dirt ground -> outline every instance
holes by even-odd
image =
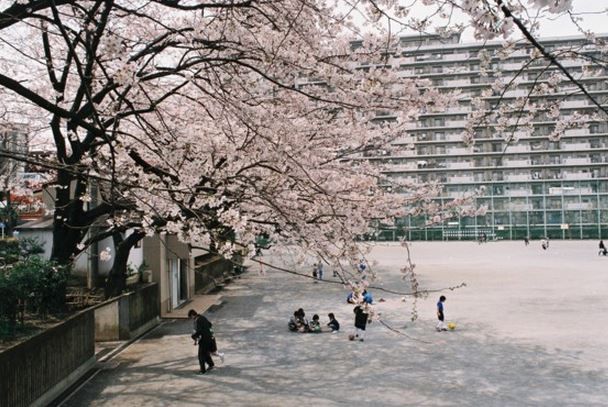
[[[397,331],[375,322],[368,326],[365,342],[348,341],[353,323],[353,306],[345,303],[347,291],[339,284],[326,284],[268,269],[262,276],[255,267],[223,290],[222,306],[207,314],[214,326],[220,350],[226,353],[226,361],[204,376],[197,376],[196,348],[190,339],[191,321],[169,320],[105,364],[65,405],[72,406],[189,406],[212,405],[239,406],[359,405],[390,406],[608,406],[608,352],[606,348],[608,257],[597,257],[597,242],[552,242],[549,251],[543,251],[537,241],[525,248],[523,242],[473,243],[414,243],[412,249],[422,286],[433,290],[466,282],[467,287],[445,293],[447,319],[459,325],[453,332],[435,332],[435,305],[439,292],[417,303],[419,319],[410,323],[411,302],[378,290],[372,291],[376,302],[382,297],[387,301],[376,304],[384,323]],[[398,291],[410,289],[397,272],[405,251],[394,245],[377,245],[368,258],[382,279],[375,284]],[[343,326],[339,334],[300,334],[287,331],[287,320],[295,309],[303,307],[310,319],[315,312],[327,323],[327,312],[334,312]],[[311,264],[291,264],[294,252],[280,257],[276,252],[265,255],[265,260],[310,273]],[[325,270],[326,279],[333,280],[331,270]]]

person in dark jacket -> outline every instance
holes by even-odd
[[[607,250],[603,241],[604,240],[600,240],[599,245],[599,252],[598,254],[606,256],[607,254],[608,256],[608,250]]]
[[[365,332],[368,319],[368,315],[365,311],[362,306],[356,306],[353,311],[355,314],[355,323],[354,323],[356,331],[355,335],[355,339],[357,339],[360,341],[364,341]]]
[[[338,332],[340,328],[340,324],[339,323],[336,319],[333,313],[329,313],[328,315],[329,319],[329,323],[326,325],[330,328],[332,333]]]
[[[188,313],[188,317],[194,320],[194,332],[191,337],[195,341],[194,344],[199,346],[198,355],[200,370],[197,374],[205,374],[207,371],[212,369],[215,365],[210,354],[216,350],[212,330],[212,323],[204,316],[191,309]],[[209,367],[206,369],[205,364]]]

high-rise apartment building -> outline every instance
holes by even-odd
[[[530,62],[531,46],[526,43],[516,46],[505,58],[501,42],[461,44],[458,34],[446,39],[430,36],[405,37],[401,39],[404,51],[392,57],[391,66],[405,76],[429,79],[436,88],[462,91],[459,101],[444,112],[423,114],[409,132],[394,143],[398,148],[388,155],[366,158],[389,164],[385,176],[420,181],[437,181],[444,185],[442,196],[436,199],[443,202],[477,192],[473,199],[474,205],[487,207],[487,212],[481,216],[456,217],[439,224],[429,224],[425,217],[410,217],[402,219],[399,227],[381,231],[379,239],[392,240],[404,235],[411,240],[472,239],[484,235],[488,238],[510,239],[537,238],[579,239],[608,237],[608,122],[592,120],[583,127],[568,129],[558,141],[550,137],[557,120],[546,114],[533,120],[533,133],[511,143],[489,126],[476,128],[474,145],[467,148],[462,139],[467,117],[473,108],[470,101],[480,94],[490,107],[501,97],[503,102],[527,95],[534,83],[542,82],[556,69],[541,58],[529,65],[521,72],[523,65]],[[588,60],[573,58],[563,62],[568,69],[600,103],[608,102],[608,73],[598,69],[591,73],[586,67]],[[571,83],[564,80],[550,98],[561,99],[560,118],[574,113],[591,114],[599,110]],[[547,38],[540,41],[547,50],[558,50],[568,46],[585,55],[599,55],[598,50],[581,37]],[[491,88],[498,71],[507,82],[517,74],[519,80],[502,95],[483,91]],[[485,60],[480,62],[480,52],[483,48]]]

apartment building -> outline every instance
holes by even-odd
[[[447,91],[458,90],[462,93],[458,101],[445,112],[423,114],[407,133],[394,142],[395,151],[365,158],[387,165],[386,178],[439,182],[444,186],[442,195],[436,199],[443,203],[455,198],[473,195],[473,205],[488,207],[483,216],[457,216],[438,224],[430,224],[426,216],[409,217],[401,220],[396,228],[386,228],[378,232],[379,240],[393,240],[405,235],[410,240],[434,240],[475,239],[484,234],[490,239],[515,239],[547,237],[561,239],[596,239],[608,237],[608,124],[604,121],[590,121],[580,128],[569,129],[557,142],[549,137],[556,123],[548,114],[534,120],[532,134],[511,143],[489,126],[475,129],[475,144],[469,148],[461,140],[467,117],[471,110],[471,98],[483,95],[487,106],[492,106],[502,96],[504,101],[527,95],[533,83],[545,80],[555,69],[541,59],[522,68],[530,60],[531,46],[523,43],[504,56],[503,44],[499,42],[461,44],[459,34],[445,39],[434,36],[402,37],[402,50],[391,56],[391,66],[404,76],[429,79],[434,86]],[[589,62],[578,58],[563,63],[600,103],[608,102],[608,73],[600,69],[591,72],[585,66]],[[573,84],[563,81],[550,97],[562,99],[559,115],[590,114],[599,110]],[[550,51],[570,47],[586,55],[599,55],[598,50],[581,37],[544,38],[540,42]],[[487,96],[484,90],[490,89],[498,70],[506,81],[518,75],[518,83],[502,95]],[[485,48],[485,62],[481,68],[480,53]],[[390,113],[384,113],[379,119],[390,119]]]

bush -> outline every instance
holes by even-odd
[[[14,335],[17,318],[18,304],[18,299],[12,283],[6,274],[0,272],[0,337],[9,336],[9,337]]]
[[[15,239],[3,239],[5,240],[0,239],[0,256],[3,264],[10,264],[14,263],[19,260],[20,250],[19,241]]]
[[[19,238],[19,248],[22,256],[28,257],[44,253],[44,243],[39,240],[39,239],[35,237],[33,238]]]
[[[56,313],[65,311],[65,298],[67,283],[69,276],[69,269],[65,267],[59,267],[55,263],[44,260],[36,256],[31,256],[14,264],[3,273],[0,273],[0,331],[12,333],[16,324],[18,316],[22,324],[25,312],[36,314],[44,318],[50,313]]]

